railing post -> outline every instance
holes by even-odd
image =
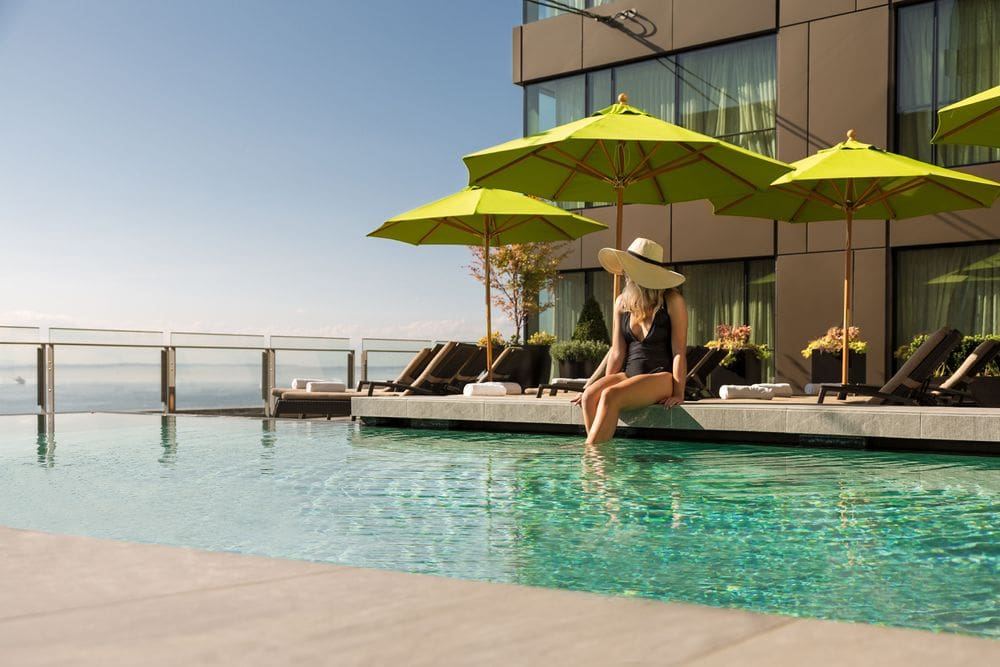
[[[273,410],[271,394],[275,384],[276,352],[272,347],[263,351],[262,352],[261,396],[264,403],[265,417],[270,418]]]
[[[44,383],[43,410],[46,415],[53,415],[55,412],[55,374],[54,345],[50,343],[43,344],[44,372]]]
[[[368,350],[362,350],[361,357],[361,379],[364,383],[368,381]]]
[[[354,350],[348,350],[347,355],[347,387],[351,388],[355,387],[355,354]]]
[[[161,399],[164,414],[173,414],[176,410],[176,348],[168,346],[161,349]]]

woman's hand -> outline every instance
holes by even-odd
[[[671,395],[664,399],[659,402],[669,408],[679,405],[683,403],[683,396],[677,396]]]

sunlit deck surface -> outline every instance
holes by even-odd
[[[732,400],[708,399],[687,403],[669,410],[660,405],[622,414],[618,436],[658,439],[754,443],[800,446],[916,450],[985,454],[1000,454],[1000,409],[994,408],[869,405],[862,399],[839,400],[830,396],[820,405],[813,396],[766,400]],[[352,397],[351,415],[365,423],[417,427],[477,429],[516,432],[550,432],[583,434],[581,410],[569,402],[573,395],[561,391],[556,397],[531,395],[496,397],[454,397],[394,396]]]
[[[9,665],[285,665],[469,665],[473,664],[660,665],[800,665],[804,664],[951,665],[988,665],[1000,661],[1000,642],[966,636],[760,614],[745,611],[509,585],[472,582],[438,577],[121,542],[0,528],[0,575],[4,584],[4,602],[0,610],[0,654]]]

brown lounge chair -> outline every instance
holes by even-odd
[[[827,393],[835,393],[839,401],[850,395],[870,396],[868,403],[914,405],[933,403],[933,399],[928,396],[928,386],[934,372],[948,357],[963,337],[959,331],[946,327],[942,327],[927,338],[895,374],[881,388],[869,385],[830,383],[821,384],[817,403],[823,403]]]
[[[381,383],[375,383],[393,392],[400,392],[403,396],[412,394],[429,395],[442,395],[460,393],[454,386],[455,379],[465,365],[477,355],[479,348],[475,344],[452,342],[447,343],[416,379],[408,383],[393,382]],[[369,396],[374,388],[369,387]]]
[[[994,339],[988,339],[979,344],[967,357],[954,373],[938,386],[930,389],[927,394],[937,405],[978,405],[981,401],[970,390],[970,386],[974,380],[1000,353],[1000,340]],[[987,401],[994,404],[996,401]]]
[[[350,412],[350,399],[355,396],[372,395],[376,386],[384,386],[388,383],[375,381],[361,381],[356,391],[334,392],[309,392],[304,389],[276,388],[272,390],[273,403],[272,416],[277,417],[296,415],[303,417],[310,415],[326,416],[328,419],[335,416],[348,416]],[[438,344],[431,348],[424,348],[417,352],[397,378],[398,382],[413,382],[443,348],[443,344]],[[392,395],[390,391],[384,389],[374,393],[378,394]],[[363,391],[367,385],[368,391]]]

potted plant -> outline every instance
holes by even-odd
[[[801,352],[803,357],[811,360],[811,370],[810,379],[812,383],[837,382],[842,380],[843,327],[833,326],[822,336],[809,342]],[[848,378],[850,383],[861,384],[866,383],[866,361],[867,343],[861,339],[861,333],[859,327],[849,327],[848,334],[849,365]]]
[[[551,349],[552,357],[559,362],[559,373],[560,377],[577,378],[590,377],[603,359],[610,347],[610,337],[599,304],[591,295],[584,303],[570,341],[555,343]]]
[[[525,375],[526,385],[536,387],[549,381],[551,374],[552,359],[551,352],[551,347],[556,341],[556,336],[544,331],[539,331],[530,335],[525,346],[528,371]]]
[[[569,378],[584,378],[592,375],[610,348],[609,344],[604,342],[591,340],[572,340],[557,342],[551,346],[551,355],[559,364],[559,376]]]
[[[762,378],[761,362],[771,357],[771,352],[766,344],[751,342],[750,338],[752,331],[751,326],[743,324],[738,326],[720,325],[716,327],[717,338],[707,342],[705,346],[711,349],[725,349],[727,353],[720,365],[710,376],[711,387],[715,389],[724,384],[752,384],[761,382]]]

